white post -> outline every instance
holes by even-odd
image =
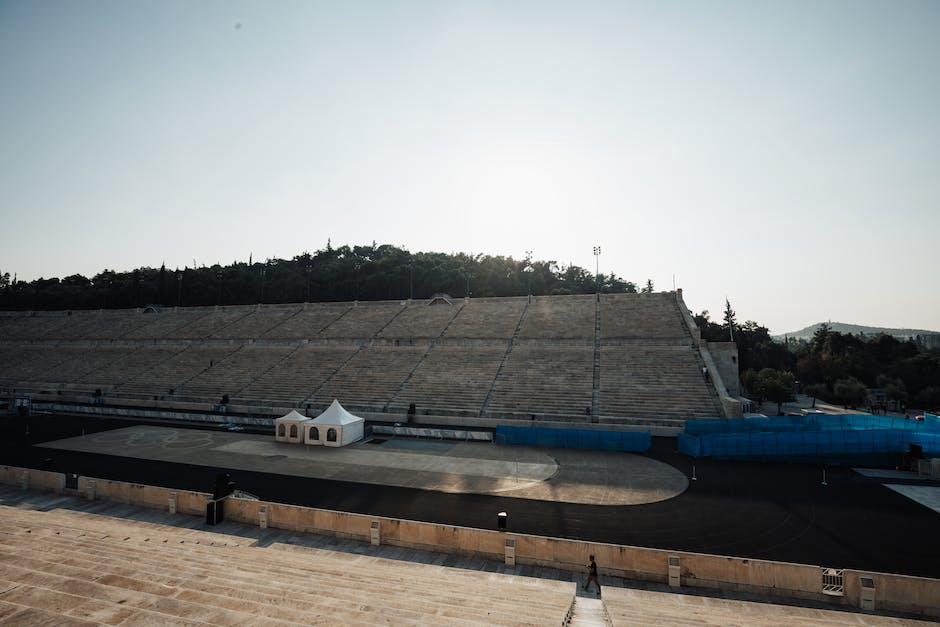
[[[515,549],[515,539],[511,538],[506,538],[505,541],[504,552],[505,550],[505,564],[508,566],[515,566],[516,562]]]

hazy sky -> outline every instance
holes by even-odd
[[[389,243],[415,250],[533,256],[595,269],[593,246],[601,244],[600,270],[671,290],[674,276],[690,308],[719,314],[728,295],[741,320],[753,319],[780,333],[823,320],[940,330],[940,1],[550,2],[476,1],[188,2],[0,0],[0,270],[27,279],[148,266],[178,266],[291,256],[333,244]]]

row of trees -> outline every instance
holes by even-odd
[[[800,380],[809,385],[805,391],[815,398],[821,398],[850,406],[863,405],[869,394],[869,388],[876,388],[882,392],[884,404],[901,411],[909,404],[919,408],[940,408],[940,352],[923,350],[911,339],[903,341],[886,334],[870,337],[864,337],[832,331],[828,325],[823,324],[809,341],[792,342],[796,359],[795,371]]]
[[[637,292],[637,285],[612,273],[595,275],[577,265],[560,265],[555,261],[460,253],[412,252],[392,245],[342,246],[335,248],[328,242],[324,249],[287,259],[273,259],[180,269],[142,267],[128,272],[105,270],[91,278],[78,275],[30,281],[10,280],[9,274],[0,274],[0,309],[37,310],[132,308],[154,303],[169,306],[191,306],[330,301],[375,300],[427,298],[436,293],[479,297],[533,295]],[[651,280],[640,291],[654,291]]]
[[[908,404],[918,408],[940,408],[940,353],[923,349],[912,340],[903,341],[886,334],[869,337],[834,332],[827,324],[821,325],[810,340],[774,340],[767,329],[752,320],[738,325],[731,303],[727,301],[721,323],[712,321],[707,310],[694,316],[704,338],[710,341],[728,341],[732,339],[737,343],[742,384],[751,397],[759,401],[768,400],[780,404],[792,400],[796,391],[801,391],[813,397],[851,407],[864,406],[872,400],[888,409],[903,411]],[[872,399],[871,389],[880,390],[877,399]]]

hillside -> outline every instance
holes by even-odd
[[[866,326],[835,322],[829,322],[830,330],[844,334],[873,336],[881,334],[887,334],[903,340],[920,335],[940,335],[940,332],[920,329],[904,329]],[[826,323],[820,322],[796,331],[775,335],[778,340],[785,337],[801,339],[810,339],[821,325]]]

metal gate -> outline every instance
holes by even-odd
[[[844,569],[822,568],[822,593],[831,596],[844,596]]]

